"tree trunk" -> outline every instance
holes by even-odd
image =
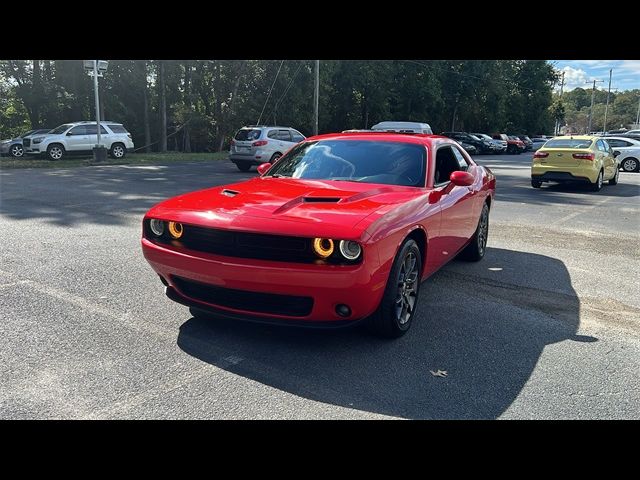
[[[160,152],[167,152],[167,124],[166,103],[165,80],[165,68],[164,59],[159,62],[159,77],[160,99],[161,130],[160,135]]]
[[[141,70],[142,70],[143,100],[143,120],[144,126],[145,144],[145,152],[149,153],[151,150],[151,146],[150,148],[151,141],[150,124],[149,115],[148,94],[147,67],[146,61],[142,61],[142,65]]]
[[[184,140],[183,151],[187,153],[191,153],[191,145],[189,131],[188,125],[184,125]]]
[[[52,80],[51,68],[51,64],[50,60],[44,60],[44,79],[48,81]]]
[[[32,120],[32,128],[36,128],[40,127],[40,109],[42,97],[42,88],[41,77],[40,60],[33,60],[32,93],[31,91],[33,117]]]

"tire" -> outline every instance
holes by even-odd
[[[374,334],[386,338],[397,338],[405,334],[411,326],[418,303],[422,265],[421,253],[416,242],[412,239],[406,239],[400,248],[394,260],[383,296],[377,310],[368,319],[369,328]]]
[[[121,159],[125,157],[126,155],[126,147],[121,143],[114,143],[111,147],[109,154],[113,159]]]
[[[613,178],[608,181],[609,185],[616,185],[618,184],[619,176],[619,168],[616,168],[616,170]]]
[[[15,144],[10,147],[9,152],[9,156],[12,157],[19,158],[23,156],[24,154],[24,149],[22,145],[20,144]]]
[[[269,162],[270,163],[272,164],[283,155],[279,154],[281,153],[275,152],[277,153],[274,153]]]
[[[542,182],[538,180],[536,180],[532,178],[531,181],[531,186],[534,188],[541,188],[542,184]]]
[[[462,251],[460,255],[461,259],[469,261],[478,261],[482,259],[486,252],[486,247],[489,230],[489,208],[486,202],[482,209],[476,230],[470,242]]]
[[[245,172],[246,172],[250,170],[251,166],[249,163],[241,162],[235,164],[240,171]]]
[[[640,168],[640,162],[636,159],[632,157],[628,157],[630,158],[625,158],[621,163],[621,168],[626,172],[637,172]]]
[[[52,144],[47,147],[46,156],[49,160],[54,161],[61,160],[65,154],[65,150],[63,146],[59,144]]]
[[[604,171],[600,170],[597,178],[595,183],[591,184],[590,186],[592,191],[597,192],[601,190],[603,183],[603,172]]]

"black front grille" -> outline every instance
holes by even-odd
[[[24,140],[23,138],[23,146],[25,147],[29,147],[31,143],[31,140],[29,138],[25,138]]]
[[[177,288],[185,295],[196,300],[220,306],[253,312],[300,317],[309,315],[313,307],[313,297],[284,295],[231,289],[197,282],[180,277],[172,276],[173,281]]]
[[[184,248],[196,251],[232,257],[300,263],[322,263],[351,265],[360,262],[362,257],[355,261],[348,261],[339,254],[337,241],[334,252],[326,261],[320,261],[313,251],[311,238],[241,232],[230,230],[215,229],[185,224],[181,238],[177,240],[171,238],[166,227],[164,234],[159,238],[151,232],[148,218],[144,223],[144,234],[147,239],[179,248]]]

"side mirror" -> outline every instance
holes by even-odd
[[[450,178],[451,183],[456,186],[469,186],[473,184],[475,179],[470,173],[463,171],[455,171],[451,173]]]
[[[619,151],[614,151],[613,153],[614,157],[616,157],[620,155],[622,153]]]
[[[271,168],[272,164],[270,163],[263,163],[257,167],[257,172],[261,175],[263,175]]]

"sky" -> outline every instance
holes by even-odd
[[[609,70],[613,69],[611,85],[612,91],[620,92],[625,90],[640,89],[640,60],[550,60],[549,62],[557,69],[565,72],[565,80],[564,91],[570,91],[577,87],[588,89],[593,87],[593,80],[603,80],[603,82],[596,82],[596,88],[602,90],[607,90],[609,81]],[[555,86],[555,90],[559,90],[559,84]],[[591,87],[586,83],[591,81]]]

